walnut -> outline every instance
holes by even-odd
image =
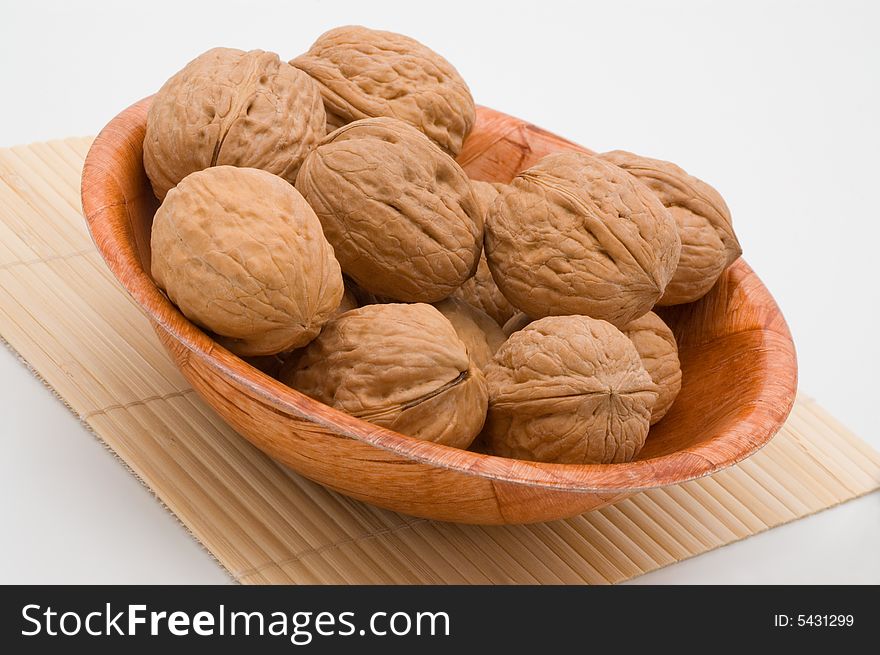
[[[152,274],[156,282],[189,319],[216,334],[219,342],[235,353],[249,356],[268,355],[303,346],[314,338],[339,305],[344,290],[340,268],[311,208],[294,188],[279,177],[257,169],[218,166],[189,175],[171,189],[155,215],[152,227]]]
[[[681,388],[682,376],[676,340],[671,330],[657,314],[650,312],[628,324],[621,330],[634,344],[644,367],[657,387],[658,397],[652,409],[651,425],[655,424],[665,416],[675,400]]]
[[[478,180],[471,180],[471,184],[473,188],[480,210],[481,216],[485,217],[489,210],[501,191],[507,186],[503,183],[489,182]]]
[[[648,432],[651,409],[657,398],[657,392],[632,342],[610,323],[583,316],[545,317],[514,333],[500,349],[486,371],[490,398],[485,434],[493,451],[502,456],[528,460],[574,464],[623,462],[632,460],[642,448]]]
[[[353,297],[357,307],[373,304],[390,303],[397,302],[393,299],[380,297],[363,289],[349,277],[343,274],[344,283],[346,291],[350,293]]]
[[[492,276],[505,296],[517,307],[534,318],[552,315],[583,314],[621,326],[649,311],[661,296],[677,265],[681,245],[673,218],[652,192],[624,170],[593,156],[577,152],[563,152],[544,157],[539,163],[517,175],[492,206],[486,221],[485,249]]]
[[[384,116],[400,119],[419,129],[453,156],[457,155],[475,122],[475,105],[467,85],[452,65],[436,53],[412,38],[390,32],[373,30],[359,26],[338,27],[323,34],[306,53],[289,62],[307,73],[319,83],[326,110],[329,130],[359,119]]]
[[[500,325],[504,325],[518,310],[506,299],[499,289],[492,276],[486,260],[485,253],[481,253],[480,260],[475,274],[461,285],[452,295],[460,298],[491,316]],[[480,181],[471,181],[480,209],[480,215],[485,219],[489,209],[505,185]]]
[[[471,358],[483,371],[506,338],[498,324],[484,312],[457,298],[451,297],[435,304],[435,307],[449,320],[459,337],[466,346]]]
[[[350,310],[358,308],[360,304],[355,293],[348,285],[344,285],[344,292],[339,305],[335,311],[333,316],[337,316]]]
[[[353,122],[328,135],[303,163],[295,184],[314,209],[345,273],[367,292],[407,302],[435,302],[447,297],[475,272],[481,248],[482,218],[468,178],[455,161],[420,132],[403,122],[388,118],[375,118]]]
[[[509,338],[513,333],[519,331],[532,322],[532,318],[522,312],[517,312],[505,323],[502,329],[503,333]]]
[[[292,183],[306,154],[326,133],[325,115],[318,86],[307,74],[279,60],[276,54],[256,50],[248,52],[234,49],[214,48],[197,57],[165,83],[153,100],[148,113],[144,149],[144,165],[157,197],[163,199],[168,191],[189,174],[212,166],[225,165],[259,168],[278,175]]]
[[[682,246],[678,265],[658,305],[673,305],[695,301],[705,295],[712,287],[723,271],[741,255],[741,248],[733,229],[729,209],[720,194],[711,186],[669,162],[642,157],[625,151],[612,151],[599,156],[623,168],[652,190],[669,210],[677,224]]]
[[[435,308],[425,304],[379,304],[366,306],[344,313],[328,323],[318,338],[307,346],[293,368],[282,372],[281,380],[311,397],[352,415],[410,436],[466,449],[483,427],[487,404],[485,377],[469,357],[466,348],[447,319]]]

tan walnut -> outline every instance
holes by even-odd
[[[317,339],[307,346],[293,368],[282,373],[281,380],[313,398],[352,415],[410,436],[461,448],[467,448],[481,429],[485,419],[487,400],[486,382],[482,373],[469,357],[466,348],[447,319],[434,307],[424,304],[376,304],[350,311],[329,322]]]
[[[513,333],[522,329],[532,322],[532,318],[522,312],[517,312],[506,322],[502,328],[503,333],[509,338]]]
[[[485,368],[506,338],[498,324],[484,312],[457,298],[451,297],[435,304],[435,307],[447,318],[466,347],[471,358],[481,370]]]
[[[657,397],[657,392],[632,342],[610,323],[583,316],[545,317],[514,333],[500,349],[486,371],[490,397],[485,435],[492,450],[502,456],[535,461],[578,464],[626,462],[632,460],[643,447],[649,428],[651,409]]]
[[[329,131],[358,119],[383,116],[397,118],[417,128],[454,156],[461,150],[462,144],[475,123],[475,105],[467,85],[453,66],[441,56],[412,38],[391,32],[374,30],[359,26],[345,26],[328,31],[317,40],[306,53],[289,62],[307,73],[319,83],[324,100]]]
[[[644,367],[657,387],[658,397],[652,409],[651,426],[663,418],[671,407],[681,389],[682,375],[676,340],[671,330],[657,314],[649,312],[643,316],[627,324],[622,330],[625,335],[630,338],[639,354]]]
[[[218,166],[189,175],[170,191],[154,216],[151,239],[152,251],[151,271],[156,282],[189,319],[217,335],[218,342],[239,355],[270,355],[302,346],[314,338],[339,305],[344,290],[340,268],[316,216],[296,189],[279,177],[258,169]]]
[[[741,255],[742,250],[733,229],[730,211],[720,194],[711,186],[669,162],[643,157],[624,151],[611,151],[600,156],[625,169],[653,191],[669,210],[676,222],[681,241],[681,253],[678,265],[658,305],[674,305],[698,300],[709,291],[725,269]]]
[[[468,178],[455,161],[421,133],[405,123],[391,118],[374,118],[353,122],[328,135],[306,159],[297,178],[296,186],[314,209],[346,275],[365,291],[406,302],[435,302],[447,297],[475,272],[481,248],[482,218]]]
[[[391,303],[397,302],[393,299],[381,297],[365,290],[359,286],[349,277],[343,274],[344,283],[347,292],[350,293],[356,303],[356,306],[359,307],[371,304]]]
[[[307,152],[326,134],[325,115],[318,86],[308,75],[280,60],[276,54],[257,50],[247,52],[225,48],[214,48],[197,57],[166,82],[155,96],[148,111],[144,150],[144,165],[156,196],[162,200],[168,191],[189,174],[212,166],[225,165],[259,168],[278,175],[292,183]]]
[[[333,316],[337,316],[350,310],[358,308],[360,304],[354,291],[348,285],[344,285],[344,292],[339,305],[335,311]]]
[[[673,218],[652,192],[626,171],[599,158],[579,152],[564,152],[550,155],[516,176],[491,207],[486,224],[485,247],[489,267],[499,288],[512,304],[535,319],[550,315],[583,314],[621,326],[649,311],[662,295],[678,263],[680,241]]]
[[[493,279],[484,252],[480,256],[476,273],[462,284],[460,288],[453,292],[453,296],[460,298],[491,316],[501,327],[518,311],[504,296]],[[498,183],[492,183],[481,181],[471,181],[480,210],[480,215],[485,219],[491,206],[505,185]]]

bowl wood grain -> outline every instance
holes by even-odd
[[[149,274],[151,222],[157,206],[141,162],[148,98],[121,112],[97,137],[86,159],[82,182],[83,208],[93,239],[114,275],[146,314],[177,366],[206,402],[247,440],[276,460],[311,479],[354,498],[408,514],[441,520],[482,524],[505,524],[553,520],[596,509],[640,490],[670,485],[710,474],[746,458],[770,440],[786,419],[795,398],[797,366],[791,335],[776,303],[753,271],[741,259],[727,271],[708,295],[696,303],[660,310],[678,338],[683,371],[683,389],[667,416],[651,430],[648,440],[636,462],[608,465],[560,465],[513,460],[469,452],[410,438],[341,413],[283,385],[218,345],[210,336],[188,321],[155,285]],[[520,120],[486,108],[479,108],[477,123],[458,159],[472,178],[504,182],[545,155],[560,149],[585,149]]]

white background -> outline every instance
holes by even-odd
[[[257,2],[33,2],[6,2],[0,21],[0,146],[97,132],[119,110],[156,90],[166,78],[199,53],[215,45],[273,50],[286,60],[305,50],[324,29],[353,22],[416,36],[452,61],[469,83],[477,102],[512,113],[597,150],[621,148],[674,161],[716,186],[727,199],[747,259],[776,296],[790,324],[799,353],[801,388],[879,449],[878,415],[880,198],[880,2],[478,2]],[[0,582],[224,582],[225,574],[138,482],[5,350],[0,349],[0,444],[0,522],[9,531],[0,541]],[[639,579],[646,582],[880,582],[880,494],[873,495]]]

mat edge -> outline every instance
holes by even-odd
[[[140,475],[133,468],[92,426],[87,419],[83,418],[73,407],[45,378],[1,333],[0,342],[18,361],[33,376],[48,390],[55,399],[61,403],[76,420],[118,463],[122,465],[187,534],[220,568],[233,584],[242,584],[240,580],[198,537],[185,521],[175,512],[170,507],[155,489]]]

